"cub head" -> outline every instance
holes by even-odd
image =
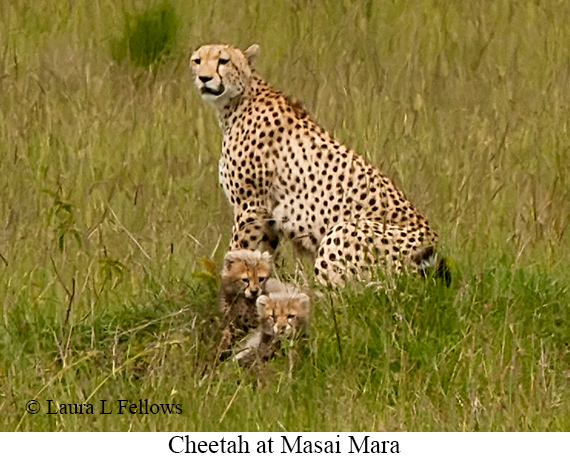
[[[264,333],[273,335],[279,338],[288,337],[304,331],[308,321],[310,309],[310,297],[304,293],[297,292],[293,293],[271,293],[267,295],[261,295],[256,301],[258,312],[260,325]]]
[[[224,259],[224,265],[222,273],[222,280],[229,292],[239,295],[242,295],[249,299],[254,298],[261,294],[265,283],[272,271],[272,261],[271,256],[268,252],[264,252],[241,249],[228,252]]]
[[[225,106],[230,100],[243,93],[250,82],[252,71],[252,65],[260,51],[259,45],[255,44],[243,51],[231,45],[219,44],[210,44],[201,47],[193,53],[190,59],[190,65],[196,87],[205,101],[219,107]]]

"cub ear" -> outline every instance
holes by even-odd
[[[272,258],[271,254],[267,251],[265,251],[261,254],[261,258],[266,261],[270,263],[272,259]]]
[[[266,295],[262,295],[258,297],[256,301],[256,305],[259,313],[261,314],[262,311],[264,311],[269,302],[269,297]]]
[[[298,297],[299,303],[304,311],[309,314],[311,305],[310,304],[310,298],[307,294],[303,293],[300,293]]]
[[[244,54],[247,59],[249,64],[253,66],[253,64],[260,53],[260,47],[258,44],[254,44],[250,46],[244,51]]]
[[[234,262],[235,262],[236,258],[235,254],[233,251],[229,251],[224,258],[224,269],[228,270],[228,268],[229,270]]]

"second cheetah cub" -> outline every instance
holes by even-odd
[[[308,295],[304,293],[292,290],[284,291],[263,295],[258,298],[256,303],[259,317],[259,325],[263,333],[271,336],[276,339],[291,338],[304,334],[307,328],[308,324],[310,309],[310,299]]]
[[[310,299],[308,295],[282,283],[272,282],[275,291],[262,295],[256,300],[259,326],[251,333],[243,350],[235,356],[235,360],[242,365],[251,365],[256,359],[267,360],[272,357],[284,339],[293,340],[305,334],[308,326],[310,310]]]

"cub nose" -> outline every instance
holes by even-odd
[[[286,324],[282,323],[277,323],[275,326],[275,330],[274,330],[276,334],[284,334],[287,329],[287,328]]]
[[[203,82],[204,83],[206,83],[214,78],[210,77],[212,76],[199,76],[199,80]]]

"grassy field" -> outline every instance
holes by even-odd
[[[77,2],[17,0],[0,4],[0,430],[54,431],[127,430],[369,431],[394,430],[435,431],[570,430],[570,24],[569,2],[504,0],[495,2],[290,0],[137,2],[100,0]],[[207,42],[228,42],[245,47],[257,41],[263,50],[256,67],[275,86],[302,101],[322,125],[393,178],[440,233],[442,253],[454,260],[451,288],[417,278],[400,277],[396,284],[358,285],[340,292],[317,290],[310,341],[290,357],[280,357],[260,369],[243,371],[230,363],[216,363],[212,353],[220,331],[216,303],[219,267],[230,236],[231,212],[216,178],[221,136],[212,111],[194,91],[187,63],[191,50]],[[117,414],[117,401],[181,404],[182,414]],[[285,247],[278,271],[304,284],[311,284],[310,269]],[[46,414],[49,400],[57,404],[93,403],[95,414],[73,415]],[[157,36],[166,47],[148,50],[143,43],[146,36]],[[36,416],[25,413],[26,402],[36,398],[43,409]],[[114,414],[99,415],[101,399],[115,405]]]

